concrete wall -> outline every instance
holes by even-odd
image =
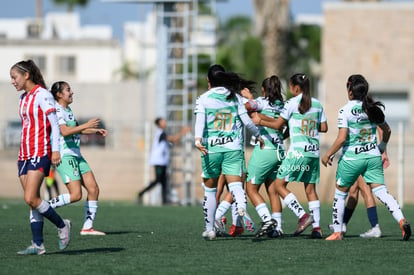
[[[409,118],[406,127],[404,153],[405,153],[404,174],[405,187],[404,201],[414,202],[414,188],[411,181],[414,177],[414,171],[410,168],[414,160],[414,139],[413,135],[414,127],[413,112],[414,108],[414,27],[414,3],[387,3],[381,2],[379,3],[328,3],[324,5],[324,19],[322,49],[322,73],[323,89],[321,97],[328,117],[329,131],[322,140],[325,148],[332,143],[337,134],[337,113],[340,107],[347,103],[346,81],[350,74],[361,74],[366,77],[372,90],[380,90],[385,87],[389,90],[403,89],[408,92],[408,98],[411,112],[403,115]],[[388,151],[392,165],[385,171],[387,184],[391,194],[397,196],[398,190],[398,171],[401,167],[398,162],[398,150],[397,146],[399,137],[398,129],[394,127]],[[327,189],[333,195],[334,169],[321,167],[321,189]],[[325,185],[325,181],[329,182],[329,185]]]

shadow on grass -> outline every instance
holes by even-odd
[[[109,248],[95,248],[87,249],[73,250],[69,250],[61,251],[57,252],[47,253],[48,255],[52,254],[56,254],[75,255],[83,254],[96,253],[109,253],[120,252],[126,249],[118,247],[111,247]]]

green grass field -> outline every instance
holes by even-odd
[[[21,198],[17,201],[0,199],[0,230],[1,234],[0,265],[0,274],[241,274],[411,274],[414,269],[414,239],[407,242],[401,241],[401,232],[398,225],[383,205],[378,205],[378,211],[383,237],[379,239],[361,239],[358,234],[369,229],[364,205],[359,205],[348,227],[348,232],[344,241],[309,240],[310,228],[298,237],[292,237],[291,233],[296,229],[297,221],[288,208],[284,209],[283,226],[286,236],[282,239],[264,239],[256,242],[252,233],[246,233],[240,237],[232,238],[218,238],[213,241],[206,241],[201,238],[204,223],[201,206],[187,207],[145,207],[123,202],[101,202],[95,225],[97,229],[107,231],[107,236],[80,236],[79,231],[83,221],[83,202],[57,209],[61,216],[72,220],[72,239],[67,249],[61,252],[57,245],[57,232],[50,222],[46,221],[44,230],[45,236],[46,255],[38,256],[19,256],[15,253],[29,245],[31,237],[28,218],[28,209]],[[325,236],[329,234],[327,227],[330,221],[331,209],[330,205],[323,205],[321,210],[322,218],[321,224]],[[414,206],[408,204],[403,210],[407,218],[414,221]],[[258,217],[252,207],[248,211],[258,224]]]

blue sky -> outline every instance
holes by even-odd
[[[74,10],[80,13],[82,25],[89,24],[110,24],[113,28],[114,36],[121,39],[123,35],[123,31],[122,26],[124,21],[143,21],[148,13],[152,8],[153,4],[119,3],[112,3],[99,0],[91,0],[86,8],[77,8]],[[0,12],[0,18],[16,18],[35,17],[36,13],[35,5],[37,0],[3,0]],[[229,0],[225,1],[217,1],[217,11],[221,19],[225,19],[231,16],[240,14],[250,16],[254,13],[252,0]],[[291,11],[293,15],[301,13],[312,14],[322,14],[322,2],[336,2],[340,0],[291,0]],[[52,11],[65,11],[65,8],[54,5],[52,0],[43,0],[43,14]]]

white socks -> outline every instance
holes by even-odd
[[[309,210],[311,215],[313,215],[314,222],[312,223],[312,227],[315,228],[321,227],[320,226],[320,201],[318,200],[314,201],[310,201],[308,205],[309,205]]]
[[[374,194],[388,209],[394,218],[397,222],[401,222],[399,221],[404,218],[402,212],[398,203],[393,196],[389,194],[385,185],[383,185],[372,189],[372,190]]]
[[[232,205],[228,202],[229,201],[223,200],[219,205],[216,210],[215,216],[215,220],[220,220],[225,214],[231,206]]]
[[[96,216],[96,214],[98,206],[98,201],[86,201],[85,208],[85,217],[84,224],[82,229],[88,229],[93,228],[93,223]]]
[[[277,224],[276,229],[278,230],[282,230],[282,213],[280,212],[273,212],[272,215],[272,219],[276,220],[277,222]]]
[[[266,222],[271,220],[271,215],[269,210],[266,204],[267,203],[262,203],[258,205],[255,208],[259,216],[262,221],[262,222]]]
[[[210,231],[214,229],[214,222],[216,207],[217,202],[216,201],[216,196],[217,188],[212,188],[206,187],[203,183],[204,193],[203,210],[205,223],[206,231]]]
[[[333,202],[332,218],[333,224],[334,232],[342,232],[343,217],[344,213],[345,205],[345,201],[348,194],[347,192],[343,192],[337,189],[335,189],[335,194]]]
[[[296,197],[293,193],[289,193],[284,199],[285,204],[286,204],[293,213],[299,218],[300,218],[306,213],[301,205],[298,201]]]
[[[233,200],[236,205],[237,209],[239,209],[240,208],[245,210],[246,212],[247,204],[247,200],[245,190],[243,189],[242,182],[233,182],[228,184],[229,189],[233,197]]]
[[[54,209],[58,207],[60,207],[71,203],[70,198],[70,194],[69,194],[65,193],[67,194],[62,194],[58,196],[53,198],[50,200],[49,201],[50,206]]]

